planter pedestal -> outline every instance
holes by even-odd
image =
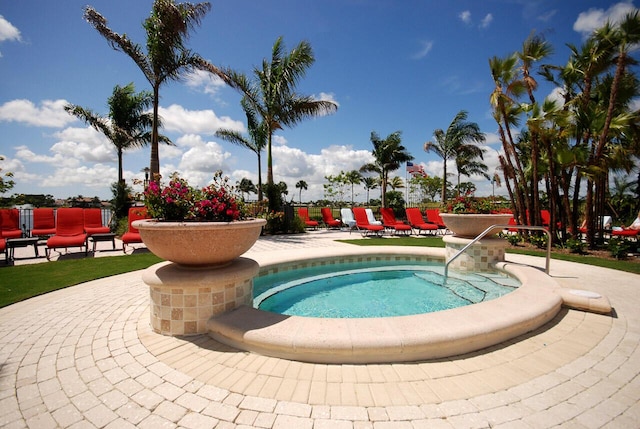
[[[207,267],[199,268],[187,267],[169,262],[164,262],[154,265],[143,272],[143,280],[150,288],[150,314],[151,326],[154,331],[163,335],[180,336],[196,335],[208,332],[206,324],[209,318],[231,310],[243,305],[252,305],[253,295],[253,279],[259,271],[259,264],[252,259],[240,257],[223,267]]]
[[[493,265],[497,262],[503,262],[505,259],[505,249],[507,244],[506,240],[499,238],[483,238],[475,243],[449,265],[451,269],[461,272],[480,272],[494,270]],[[472,239],[454,236],[444,236],[443,241],[445,242],[446,254],[446,261],[448,261],[464,247],[472,241]]]

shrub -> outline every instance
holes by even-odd
[[[569,253],[579,254],[583,254],[584,252],[584,243],[579,238],[573,237],[571,237],[566,240],[565,244],[566,248],[571,252]]]
[[[624,238],[614,237],[609,240],[608,246],[608,250],[610,251],[611,256],[619,260],[626,258],[628,254],[631,250],[631,245],[630,241]]]
[[[522,236],[519,234],[504,234],[504,236],[511,246],[518,246],[520,242],[524,241],[523,240]]]
[[[548,240],[546,235],[539,235],[531,234],[529,237],[529,242],[537,247],[541,249],[546,247],[547,243]]]

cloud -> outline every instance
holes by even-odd
[[[335,94],[334,93],[330,93],[320,92],[319,95],[313,95],[312,98],[316,100],[323,101],[330,101],[334,103],[339,106],[341,105],[339,104],[335,98]]]
[[[185,134],[213,134],[219,129],[224,128],[233,130],[243,133],[245,129],[243,122],[232,120],[229,116],[218,117],[213,110],[188,110],[179,105],[173,104],[167,108],[159,107],[159,113],[162,119],[162,123],[164,128],[169,131],[174,131]]]
[[[19,30],[8,21],[0,14],[0,42],[9,41],[21,41],[21,35]],[[2,55],[0,52],[0,58]]]
[[[588,37],[594,30],[603,26],[608,21],[615,23],[619,22],[628,13],[636,10],[632,2],[621,2],[611,6],[607,10],[595,8],[591,8],[585,12],[581,12],[573,25],[573,30],[582,34],[583,37]]]
[[[0,106],[0,121],[11,122],[17,122],[40,127],[44,127],[61,128],[70,123],[76,121],[76,118],[66,112],[63,107],[68,103],[65,99],[53,100],[42,100],[41,106],[37,106],[29,100],[23,99],[19,99],[6,102]]]
[[[493,17],[491,13],[488,13],[482,20],[480,26],[480,28],[485,28],[489,27],[493,20]]]
[[[198,90],[202,90],[206,94],[217,95],[221,88],[226,87],[226,84],[217,76],[202,70],[195,70],[185,76],[185,82],[188,87]]]
[[[421,47],[421,48],[417,53],[413,55],[413,59],[420,59],[425,57],[432,50],[434,42],[430,40],[426,41],[420,41]]]
[[[468,10],[462,11],[459,15],[460,20],[466,24],[471,24],[471,12]]]
[[[537,19],[543,22],[547,22],[551,20],[557,13],[557,9],[552,9],[554,10],[551,10],[538,16]]]

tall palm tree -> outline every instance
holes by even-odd
[[[257,191],[256,187],[251,180],[247,178],[243,178],[237,185],[239,190],[243,195],[243,199],[244,198],[244,194],[256,193]]]
[[[172,0],[154,0],[150,16],[142,23],[146,33],[146,54],[142,46],[131,41],[126,34],[119,34],[107,27],[107,20],[93,8],[88,6],[84,11],[84,17],[108,42],[114,49],[124,52],[136,63],[152,87],[153,99],[153,118],[151,142],[150,171],[152,180],[156,180],[159,173],[159,156],[158,152],[159,134],[159,119],[158,112],[160,87],[168,81],[179,79],[182,73],[194,68],[203,69],[215,74],[228,84],[232,84],[225,73],[188,49],[185,44],[193,28],[200,24],[201,20],[211,7],[208,2],[195,4],[189,3],[176,3]]]
[[[360,172],[356,170],[353,170],[348,172],[344,174],[345,182],[350,184],[351,186],[351,204],[353,207],[354,203],[354,185],[360,184],[362,182],[363,178]]]
[[[116,85],[108,100],[109,112],[107,116],[101,116],[95,113],[90,109],[68,103],[64,108],[67,112],[79,118],[106,136],[116,149],[118,161],[118,183],[123,183],[123,152],[128,149],[147,145],[151,140],[151,134],[149,130],[152,124],[152,115],[144,112],[152,105],[152,94],[146,90],[136,94],[133,82],[123,87]],[[160,135],[160,140],[171,144],[170,139]]]
[[[392,188],[393,191],[404,188],[406,187],[402,178],[398,176],[395,176],[389,180],[388,186]]]
[[[436,142],[428,142],[424,144],[424,150],[427,152],[433,151],[443,159],[443,178],[441,198],[442,202],[446,201],[447,178],[447,161],[451,159],[455,159],[457,154],[466,151],[470,152],[474,151],[473,147],[480,149],[472,144],[486,141],[484,136],[477,123],[467,121],[468,113],[463,110],[458,112],[450,124],[446,132],[441,129],[435,129],[434,134]]]
[[[299,189],[299,201],[301,204],[301,196],[302,190],[306,190],[308,189],[308,185],[304,180],[300,180],[295,184],[295,188],[298,189]]]
[[[489,180],[491,179],[487,172],[488,168],[487,165],[482,162],[483,158],[484,149],[478,146],[471,144],[460,146],[455,156],[455,160],[457,172],[457,187],[459,193],[461,178],[462,175],[469,177],[472,175],[480,175]]]
[[[242,135],[235,130],[227,129],[220,129],[216,131],[215,135],[236,145],[247,148],[252,151],[257,155],[258,167],[258,200],[263,201],[263,188],[261,176],[261,154],[267,144],[267,132],[265,123],[259,121],[256,111],[243,99],[241,103],[247,118],[247,123],[248,137]]]
[[[364,177],[363,179],[363,183],[367,193],[366,202],[368,203],[370,199],[369,194],[370,190],[377,188],[379,182],[379,178],[373,177]]]
[[[363,165],[360,169],[361,172],[375,172],[379,174],[380,178],[382,207],[387,207],[386,202],[386,190],[390,172],[398,170],[403,163],[413,160],[414,158],[401,143],[401,132],[397,131],[387,136],[384,140],[380,138],[376,132],[372,131],[370,139],[374,147],[372,151],[375,161],[371,163]]]
[[[255,80],[251,81],[244,75],[230,70],[227,72],[233,82],[244,94],[246,101],[261,117],[266,127],[267,141],[267,189],[274,186],[272,150],[272,140],[274,132],[285,127],[291,127],[306,118],[323,115],[335,112],[338,106],[334,102],[322,100],[315,100],[309,96],[302,96],[296,92],[296,85],[305,75],[307,70],[315,61],[311,46],[308,42],[302,41],[287,54],[281,36],[273,44],[271,60],[264,59],[261,68],[254,68]],[[270,211],[274,209],[276,202],[270,197],[269,204]]]

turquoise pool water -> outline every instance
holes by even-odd
[[[288,315],[311,317],[352,318],[389,317],[428,313],[468,305],[500,297],[514,290],[520,285],[518,280],[498,272],[490,273],[451,274],[445,282],[442,263],[401,265],[394,263],[364,267],[354,264],[334,265],[330,267],[318,267],[301,269],[259,277],[254,282],[254,307],[267,311]]]

